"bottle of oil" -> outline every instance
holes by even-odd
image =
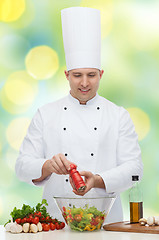
[[[139,222],[139,219],[143,217],[143,205],[142,192],[140,188],[139,181],[139,176],[137,175],[133,176],[132,175],[133,186],[130,190],[129,195],[130,213],[130,223],[135,223]]]

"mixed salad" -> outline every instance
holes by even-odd
[[[86,204],[84,208],[76,208],[75,206],[66,208],[67,207],[63,207],[62,212],[66,222],[69,225],[72,230],[81,231],[92,231],[100,229],[104,221],[105,217],[105,213],[100,211],[95,207],[94,206],[90,207]]]

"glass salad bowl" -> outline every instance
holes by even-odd
[[[108,194],[107,196],[103,197],[90,197],[92,198],[81,197],[75,198],[77,197],[54,197],[58,206],[61,211],[66,223],[70,228],[72,230],[84,232],[82,231],[89,231],[100,230],[114,202],[115,198],[116,198],[114,194]]]

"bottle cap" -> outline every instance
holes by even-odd
[[[133,177],[132,175],[132,181],[139,181],[139,176],[138,175],[134,175]]]

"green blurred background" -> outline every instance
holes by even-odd
[[[159,1],[157,0],[84,0],[62,0],[58,1],[52,0],[1,0],[0,3],[0,224],[4,224],[10,217],[10,213],[14,206],[21,207],[23,203],[29,204],[32,206],[41,201],[42,193],[42,188],[29,185],[18,180],[15,174],[14,168],[16,159],[18,155],[18,151],[31,119],[38,108],[48,102],[56,100],[68,94],[69,88],[68,83],[64,76],[65,60],[62,36],[61,21],[60,11],[64,8],[75,6],[93,7],[101,10],[102,42],[102,67],[105,71],[100,85],[99,94],[113,102],[126,108],[129,112],[135,125],[139,138],[139,143],[141,147],[144,166],[144,174],[141,185],[143,191],[144,205],[144,216],[155,215],[159,214],[159,181],[158,177],[159,167],[159,152],[158,148],[159,132],[159,57]],[[124,211],[124,219],[129,220],[129,206],[128,191],[121,194]]]

